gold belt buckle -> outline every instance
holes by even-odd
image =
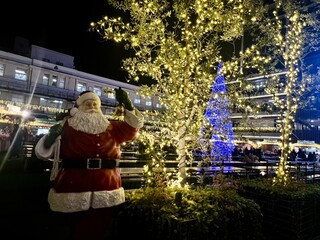
[[[87,158],[87,169],[92,170],[97,169],[101,169],[101,160],[103,159],[99,158]],[[92,166],[93,165],[95,166]]]

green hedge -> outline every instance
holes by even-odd
[[[320,183],[308,183],[301,181],[292,182],[286,186],[278,185],[273,185],[272,179],[251,179],[249,180],[242,180],[238,191],[241,196],[254,200],[260,207],[263,217],[263,233],[266,239],[280,239],[303,240],[309,240],[314,238],[320,236]]]
[[[253,200],[247,199],[241,196],[232,188],[220,187],[198,187],[193,189],[185,190],[170,188],[144,188],[133,190],[126,192],[126,203],[119,209],[114,228],[114,234],[121,239],[127,236],[140,239],[166,239],[175,240],[186,239],[190,240],[195,239],[207,240],[211,239],[228,240],[262,239],[261,233],[262,225],[262,217],[259,206]]]

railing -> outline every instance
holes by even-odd
[[[247,178],[270,177],[275,176],[278,168],[279,161],[278,157],[267,157],[257,162],[245,162],[242,157],[235,157],[230,161],[213,161],[210,165],[204,166],[199,166],[200,162],[199,161],[195,162],[191,165],[186,166],[186,170],[188,174],[188,179],[189,183],[196,183],[200,180],[207,184],[211,184],[217,173],[221,173],[232,176],[236,178]],[[136,157],[121,159],[120,164],[120,170],[124,187],[128,189],[140,187],[144,181],[143,167],[150,161],[146,159],[138,159],[138,155],[134,152]],[[320,165],[318,162],[302,161],[295,161],[291,162],[288,162],[288,171],[290,172],[291,176],[313,182],[320,180]],[[51,171],[52,164],[52,160],[44,161],[35,158],[33,151],[33,145],[27,142],[24,146],[24,152],[25,160],[24,167],[26,171]],[[167,160],[165,166],[167,172],[177,172],[178,168],[178,162],[175,160]]]

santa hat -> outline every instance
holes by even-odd
[[[73,116],[75,115],[78,110],[78,107],[82,105],[86,100],[93,100],[97,101],[99,108],[101,105],[101,101],[99,97],[96,93],[93,92],[88,90],[89,91],[84,91],[81,93],[80,94],[76,101],[75,105],[70,111],[70,115]]]

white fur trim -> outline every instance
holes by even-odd
[[[99,208],[110,207],[118,205],[125,202],[125,193],[123,188],[122,187],[111,191],[101,191],[93,192],[92,201],[92,208]]]
[[[51,144],[53,145],[48,149],[47,150],[44,146],[44,142],[48,134],[47,134],[42,137],[41,138],[37,143],[35,147],[35,153],[37,157],[38,158],[43,160],[47,160],[52,157],[54,152],[55,144]]]
[[[53,163],[50,176],[50,181],[53,181],[56,177],[58,173],[60,160],[60,144],[61,136],[62,135],[58,136],[55,142],[54,156]]]
[[[79,109],[75,107],[70,110],[70,114],[72,117],[76,115],[75,114],[79,111]]]
[[[50,207],[51,210],[57,212],[62,212],[66,213],[82,211],[88,210],[90,207],[91,197],[92,193],[90,192],[68,193],[56,193],[54,189],[52,188],[51,188],[48,195],[48,200]]]
[[[120,204],[125,202],[125,193],[123,187],[117,189],[109,191],[86,192],[58,193],[52,188],[50,190],[48,196],[48,200],[51,210],[57,212],[61,212],[68,213],[88,210],[90,207],[95,208],[99,208],[112,207]]]
[[[76,103],[79,107],[84,101],[91,99],[89,100],[94,100],[98,101],[100,106],[101,106],[101,101],[99,97],[96,93],[92,92],[87,92],[89,93],[85,93],[79,96],[76,101]]]
[[[128,124],[134,128],[142,128],[144,124],[144,118],[140,111],[136,109],[132,110],[134,111],[130,111],[126,109],[125,110],[125,115],[124,119]]]

